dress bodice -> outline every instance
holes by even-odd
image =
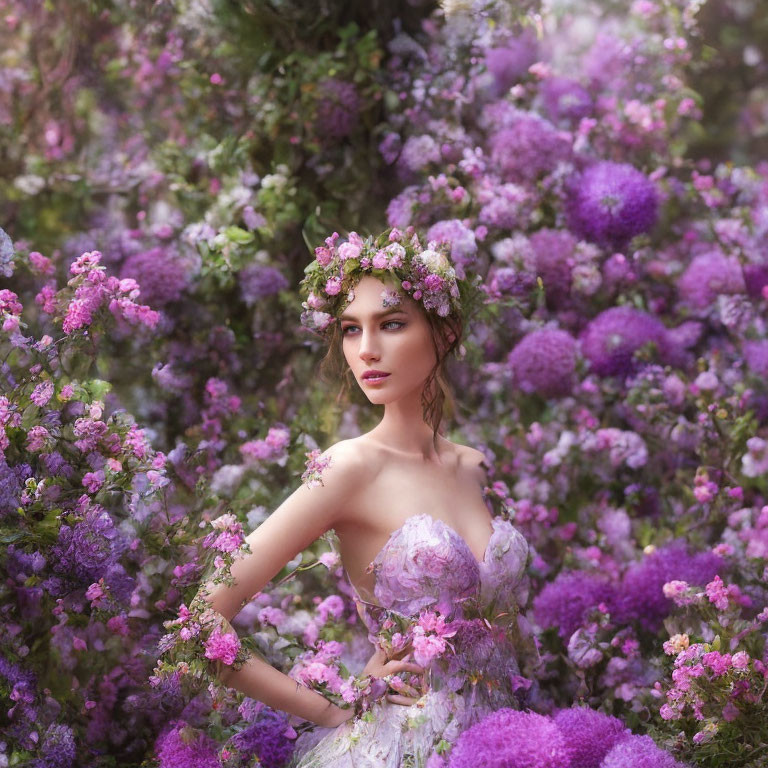
[[[408,518],[402,526],[394,531],[369,566],[375,577],[374,595],[379,606],[406,616],[416,616],[423,608],[438,611],[447,618],[457,618],[463,615],[462,607],[466,605],[488,607],[492,605],[497,610],[508,610],[514,605],[525,604],[527,597],[527,582],[525,574],[529,548],[525,538],[509,521],[498,517],[492,519],[492,531],[482,561],[478,562],[465,540],[448,523],[423,512]]]

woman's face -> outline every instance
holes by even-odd
[[[381,293],[386,290],[392,291],[391,287],[370,275],[362,277],[354,288],[354,298],[341,314],[342,346],[345,358],[359,385],[373,404],[384,404],[393,402],[417,390],[420,396],[425,381],[437,361],[429,324],[414,300],[403,294],[397,306],[384,307]],[[365,373],[379,370],[387,376],[368,378]]]

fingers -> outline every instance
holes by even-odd
[[[415,704],[418,699],[405,696],[398,694],[388,694],[386,697],[387,701],[397,704],[408,706]]]
[[[397,674],[403,672],[410,672],[415,674],[422,675],[426,673],[426,670],[421,666],[413,662],[399,661],[391,661],[386,664],[387,673]]]

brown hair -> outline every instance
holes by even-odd
[[[463,320],[458,314],[452,313],[445,317],[441,317],[434,312],[426,310],[420,302],[416,302],[419,310],[426,318],[430,327],[432,342],[436,357],[436,361],[425,382],[422,398],[422,408],[425,421],[433,428],[433,441],[436,445],[438,431],[442,421],[444,409],[448,411],[448,417],[454,417],[456,408],[455,400],[446,376],[446,364],[451,355],[460,345],[464,328]],[[352,372],[345,360],[342,349],[342,335],[340,322],[338,317],[329,328],[327,337],[328,345],[326,353],[319,366],[319,377],[327,383],[332,384],[342,380],[336,400],[337,405],[342,403],[350,394]]]

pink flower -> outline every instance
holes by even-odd
[[[372,262],[372,266],[377,269],[384,269],[388,268],[388,261],[387,254],[383,251],[378,251],[374,256]]]
[[[222,632],[220,627],[216,627],[205,642],[205,657],[212,660],[221,660],[224,664],[229,665],[233,664],[240,648],[240,640],[236,635]]]
[[[339,564],[339,555],[335,552],[327,552],[320,555],[318,559],[320,563],[330,570],[332,568]]]
[[[37,385],[33,391],[30,398],[33,403],[41,407],[45,405],[49,401],[53,394],[54,388],[53,382],[49,381],[44,381]]]
[[[58,398],[61,402],[65,402],[71,399],[74,393],[74,385],[68,384],[62,387],[59,393]]]
[[[96,473],[92,472],[86,473],[83,477],[82,483],[89,493],[96,493],[102,487],[105,477],[103,470],[98,470]]]
[[[743,670],[747,669],[749,665],[750,657],[748,653],[743,651],[735,653],[732,657],[732,663],[734,668],[739,670]]]
[[[341,279],[338,277],[332,277],[327,280],[325,287],[325,292],[329,295],[333,296],[338,294],[341,290]]]
[[[330,264],[333,259],[333,253],[332,249],[326,248],[321,246],[315,249],[315,255],[317,260],[321,267],[325,268]]]
[[[345,242],[338,249],[339,258],[343,262],[349,259],[354,259],[359,258],[361,251],[360,245],[350,242]]]
[[[33,452],[42,451],[45,447],[46,439],[50,437],[50,434],[47,429],[41,426],[35,426],[30,429],[27,436],[27,449]]]
[[[715,575],[714,579],[705,588],[706,594],[710,601],[720,610],[727,610],[729,602],[728,599],[728,591],[725,587],[723,582],[719,576]]]

